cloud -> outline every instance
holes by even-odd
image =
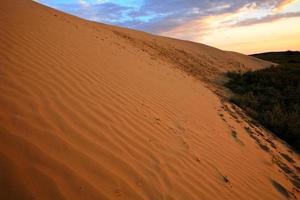
[[[58,1],[66,3],[55,3],[57,0],[39,0],[43,3],[54,6],[62,10],[87,19],[141,30],[158,34],[174,32],[174,29],[179,34],[178,28],[183,27],[187,24],[201,24],[201,27],[195,27],[191,29],[191,35],[195,34],[193,30],[206,29],[210,26],[205,20],[214,16],[226,16],[226,18],[218,20],[218,24],[210,20],[213,26],[244,26],[257,23],[272,21],[282,18],[298,16],[298,14],[284,14],[282,13],[286,7],[297,2],[297,0],[200,0],[138,0],[128,0],[124,1],[112,0],[71,0],[72,3],[67,3],[69,1],[63,0]],[[262,15],[262,10],[264,14]]]
[[[270,23],[276,21],[280,19],[300,17],[300,11],[296,12],[291,12],[273,13],[272,11],[273,7],[269,8],[264,4],[257,4],[256,2],[252,2],[244,5],[243,6],[232,11],[213,13],[209,15],[205,15],[185,22],[181,24],[168,29],[162,29],[163,31],[159,32],[159,34],[170,37],[172,37],[200,42],[206,42],[205,37],[206,38],[212,35],[218,35],[218,33],[226,34],[226,30],[235,29],[241,27],[249,27],[249,32],[255,29],[250,28],[250,26],[265,23]]]
[[[275,12],[279,12],[283,10],[288,6],[294,3],[298,2],[298,0],[280,0],[282,1],[278,1],[277,4],[273,10]]]
[[[120,25],[127,20],[128,20],[128,14],[132,8],[131,7],[123,6],[117,4],[102,0],[101,2],[100,0],[94,1],[98,3],[91,4],[90,2],[83,0],[78,0],[77,3],[71,4],[63,4],[55,5],[55,8],[59,8],[59,9],[72,14],[89,20],[112,24]]]
[[[86,7],[84,8],[90,7],[90,5],[87,1],[83,0],[78,0],[78,2],[82,7]]]
[[[235,24],[235,26],[246,26],[250,25],[263,23],[267,23],[275,21],[279,19],[289,18],[296,17],[300,17],[300,12],[290,12],[288,13],[283,13],[272,15],[268,15],[264,17],[257,19],[258,18],[253,18],[245,20]]]

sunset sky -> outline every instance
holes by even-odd
[[[140,30],[156,34],[203,43],[226,50],[236,51],[248,54],[269,51],[296,50],[300,50],[300,0],[38,0],[38,2],[74,15],[78,16],[91,20]]]

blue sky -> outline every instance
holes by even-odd
[[[247,27],[250,33],[259,29],[259,25],[264,24],[278,26],[281,21],[286,19],[286,23],[298,23],[294,20],[300,18],[300,2],[297,0],[37,0],[38,2],[74,15],[90,20],[136,29],[156,34],[205,43],[225,49],[232,50],[238,50],[245,52],[251,52],[251,50],[240,50],[237,45],[223,44],[224,36],[224,31],[229,30],[230,32],[235,29],[239,32]],[[290,24],[291,28],[290,32],[295,35],[300,30],[295,28],[296,24]],[[297,49],[297,47],[282,46],[281,48]],[[217,33],[218,31],[223,34],[218,37]],[[277,47],[273,50],[279,50],[281,47]],[[232,43],[239,43],[238,39]],[[222,42],[216,45],[215,41]],[[214,38],[208,37],[213,34]],[[299,45],[297,40],[296,45]],[[236,31],[233,35],[237,34]]]

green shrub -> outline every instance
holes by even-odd
[[[234,94],[231,101],[242,108],[251,116],[263,124],[264,126],[272,131],[296,149],[300,151],[300,64],[297,63],[292,65],[288,64],[280,65],[276,67],[273,66],[269,68],[256,71],[243,73],[239,72],[228,72],[227,76],[230,80],[225,84]]]

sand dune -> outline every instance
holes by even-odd
[[[222,100],[213,92],[215,80],[228,70],[245,70],[266,67],[269,63],[233,52],[226,52],[200,44],[155,36],[141,32],[89,22],[48,8],[28,0],[1,0],[0,5],[0,169],[0,199],[150,199],[183,199],[187,200],[216,199],[299,199],[300,179],[300,161],[298,155],[273,135],[258,125],[253,124],[239,109]]]

